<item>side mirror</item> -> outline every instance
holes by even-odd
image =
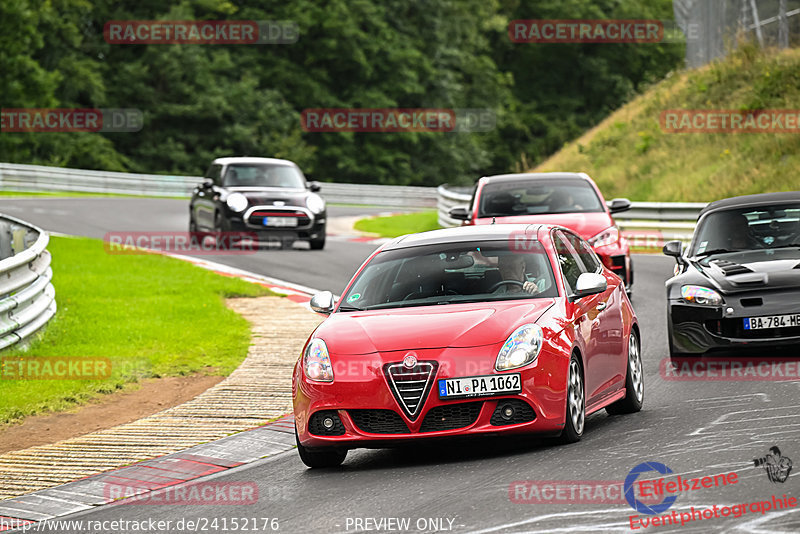
[[[467,208],[463,207],[454,207],[449,210],[449,216],[454,219],[458,220],[462,220],[466,221],[470,219],[470,214]]]
[[[609,210],[612,214],[617,213],[631,209],[632,204],[631,201],[625,198],[616,198],[608,203]]]
[[[209,189],[213,187],[214,183],[212,179],[205,179],[202,183],[201,187],[207,189]]]
[[[662,250],[665,255],[674,257],[679,265],[684,265],[685,261],[683,258],[683,243],[677,239],[672,241],[666,242]]]
[[[604,292],[607,288],[607,280],[602,274],[594,273],[584,273],[579,276],[577,282],[573,300],[581,298],[585,296]]]
[[[307,184],[308,189],[312,192],[316,192],[320,191],[321,187],[318,181],[312,181]]]
[[[328,315],[333,311],[334,305],[334,300],[332,292],[328,291],[324,291],[314,295],[310,301],[310,306],[313,311],[321,314]]]

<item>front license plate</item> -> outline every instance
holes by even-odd
[[[800,314],[789,314],[787,315],[782,315],[758,317],[744,318],[744,330],[752,330],[789,327],[796,327],[800,326]]]
[[[521,376],[518,372],[513,374],[495,375],[491,375],[445,379],[438,380],[439,393],[439,397],[445,399],[498,395],[516,393],[521,392]]]
[[[297,219],[292,217],[264,217],[263,222],[263,226],[278,227],[297,227]]]

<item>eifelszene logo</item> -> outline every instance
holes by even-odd
[[[754,459],[754,466],[757,468],[762,468],[766,470],[769,480],[773,483],[784,483],[790,474],[792,467],[792,461],[787,457],[782,455],[780,450],[777,446],[773,446],[769,450],[768,454],[763,457]]]
[[[678,496],[672,495],[665,497],[663,501],[657,504],[647,504],[636,498],[634,491],[634,485],[640,474],[651,471],[655,471],[661,474],[669,474],[674,472],[663,463],[655,462],[643,462],[634,467],[627,476],[624,482],[624,496],[629,505],[638,512],[651,515],[656,515],[670,508],[676,500]]]

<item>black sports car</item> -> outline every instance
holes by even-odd
[[[255,233],[260,241],[277,241],[288,247],[296,240],[308,240],[311,249],[318,250],[324,247],[326,235],[326,203],[316,192],[321,188],[317,182],[307,182],[301,170],[291,161],[278,159],[246,157],[228,157],[214,160],[205,175],[205,180],[193,192],[190,205],[190,224],[189,231],[202,233],[241,232]]]
[[[665,244],[663,253],[676,258],[675,276],[666,282],[668,309],[669,348],[672,357],[695,355],[738,348],[760,348],[789,345],[800,342],[800,191],[743,196],[712,202],[701,211],[693,238],[685,252],[680,241],[672,241]]]

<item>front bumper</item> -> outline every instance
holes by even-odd
[[[304,223],[296,227],[272,227],[260,226],[251,222],[245,222],[245,218],[241,214],[237,215],[229,215],[228,219],[231,231],[253,233],[257,235],[259,241],[266,242],[270,242],[277,239],[291,238],[302,239],[321,239],[325,237],[326,233],[326,215],[324,212],[316,215],[312,214]],[[254,221],[254,217],[249,220]]]
[[[800,291],[775,291],[755,294],[744,294],[733,296],[725,295],[725,303],[721,306],[703,306],[686,303],[683,299],[670,299],[668,303],[668,325],[673,352],[700,355],[710,352],[789,346],[800,342],[800,327],[779,328],[758,330],[745,330],[743,318],[800,313]]]
[[[340,448],[379,447],[405,442],[468,435],[521,434],[537,433],[554,434],[562,430],[565,422],[567,357],[544,347],[536,362],[523,368],[500,374],[493,369],[494,359],[502,344],[468,348],[429,349],[414,351],[419,361],[437,361],[438,365],[432,388],[415,418],[408,417],[391,391],[383,370],[384,364],[401,362],[408,351],[402,351],[340,357],[331,354],[334,371],[334,383],[316,383],[306,380],[298,362],[293,379],[293,395],[295,419],[300,443],[309,448],[336,447]],[[485,375],[499,375],[517,372],[521,374],[522,392],[517,394],[447,400],[439,399],[436,379]],[[321,415],[335,415],[336,435],[320,435],[326,432],[318,425]],[[509,421],[501,419],[498,407],[514,406],[515,418]]]

